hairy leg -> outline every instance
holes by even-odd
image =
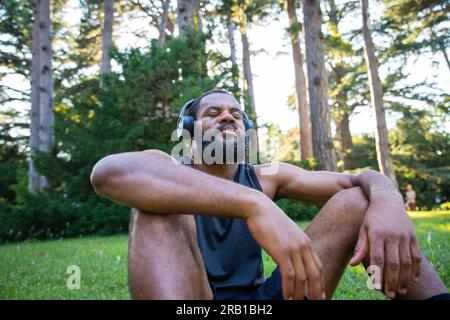
[[[418,283],[410,282],[410,283],[407,289],[407,293],[404,295],[397,294],[395,299],[404,300],[423,300],[444,293],[448,293],[448,290],[445,286],[437,273],[431,264],[422,253],[421,266],[421,274]]]
[[[312,221],[305,231],[312,241],[315,249],[322,263],[324,270],[324,284],[327,298],[331,298],[346,267],[353,252],[364,216],[368,206],[368,201],[362,190],[358,187],[340,191],[328,201]],[[397,295],[397,299],[426,299],[439,294],[448,292],[448,290],[442,282],[438,275],[424,255],[422,255],[421,270],[421,276],[418,283],[411,282],[405,295]],[[367,269],[368,264],[365,260],[364,264]]]
[[[368,201],[362,190],[358,186],[340,191],[331,198],[327,202],[308,226],[305,231],[313,243],[316,252],[320,259],[323,266],[324,283],[326,298],[331,298],[346,267],[350,259],[359,234],[359,230],[368,207]]]
[[[131,216],[129,246],[128,272],[130,293],[133,299],[212,299],[212,292],[209,285],[202,257],[197,243],[194,217],[189,215],[158,215],[140,211],[134,209]]]

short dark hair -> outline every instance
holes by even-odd
[[[206,92],[205,92],[195,99],[188,111],[188,115],[194,117],[192,118],[196,119],[196,115],[200,106],[200,103],[203,98],[211,94],[218,93],[227,94],[234,97],[230,92],[220,89],[213,89],[215,90],[210,90]]]

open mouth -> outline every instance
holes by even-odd
[[[221,132],[225,135],[232,135],[236,136],[237,135],[236,133],[236,129],[232,127],[226,127],[221,130]]]

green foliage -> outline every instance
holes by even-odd
[[[315,217],[315,215],[319,212],[320,208],[316,206],[303,203],[302,202],[285,199],[280,199],[276,203],[291,219],[296,220],[309,220]]]
[[[180,106],[187,100],[215,87],[226,88],[227,77],[223,74],[208,76],[206,66],[210,54],[205,50],[205,36],[191,31],[185,39],[168,39],[162,48],[156,41],[152,42],[148,52],[132,48],[125,52],[112,51],[112,57],[119,66],[120,71],[105,75],[101,87],[97,77],[86,78],[72,87],[60,89],[55,100],[55,146],[50,155],[38,154],[36,161],[38,170],[48,177],[50,187],[45,193],[30,195],[26,188],[26,180],[17,182],[15,189],[17,197],[9,208],[1,211],[2,226],[0,230],[0,240],[22,240],[28,238],[50,238],[94,234],[109,234],[127,230],[128,221],[128,209],[110,201],[101,199],[96,195],[90,183],[90,173],[95,163],[104,156],[115,153],[155,148],[170,153],[172,148],[178,141],[171,141],[171,134],[175,128]],[[0,158],[0,169],[11,170],[3,167]]]
[[[15,193],[12,188],[18,181],[20,171],[23,171],[27,167],[26,156],[23,149],[20,148],[20,144],[26,143],[25,142],[26,137],[20,136],[11,136],[10,131],[13,127],[18,128],[23,127],[24,123],[16,122],[17,113],[10,112],[0,113],[0,202],[7,202],[14,201],[15,197]],[[15,121],[2,120],[1,117],[7,117]]]
[[[397,123],[397,128],[392,131],[390,137],[392,152],[399,184],[400,187],[403,191],[408,183],[412,184],[417,194],[417,202],[420,207],[425,207],[430,208],[437,205],[436,198],[450,198],[450,134],[445,131],[445,124],[437,113],[432,113],[426,110],[418,110],[406,107],[403,111],[403,116]]]
[[[3,69],[0,72],[0,104],[11,101],[19,100],[24,101],[28,100],[28,92],[25,90],[20,90],[10,83],[5,83],[9,72],[19,75],[23,77],[27,77],[31,66],[31,48],[32,12],[31,1],[24,1],[13,0],[9,1],[2,1],[0,9],[0,32],[1,36],[0,41],[0,67]]]
[[[358,171],[362,169],[370,169],[379,170],[377,160],[375,144],[375,140],[372,136],[366,135],[361,136],[363,137],[353,137],[353,148],[350,154],[350,159],[355,163],[355,168],[360,168],[354,171]]]
[[[434,53],[448,49],[450,38],[450,30],[448,24],[450,13],[449,7],[450,1],[446,0],[441,1],[415,0],[384,0],[386,7],[382,21],[381,27],[384,33],[389,34],[393,37],[392,44],[385,54],[386,56],[411,55],[411,53],[418,55],[426,52],[430,52]]]
[[[422,208],[431,208],[439,206],[439,202],[450,198],[450,134],[446,131],[445,126],[448,115],[440,114],[439,107],[445,112],[443,104],[439,104],[434,111],[413,109],[405,106],[401,106],[402,116],[398,121],[396,127],[389,132],[390,145],[397,178],[400,190],[405,194],[406,184],[412,184],[417,194],[417,204]],[[365,135],[361,137],[353,137],[354,146],[350,156],[356,168],[355,172],[365,168],[378,170],[375,145],[375,141],[373,137]]]

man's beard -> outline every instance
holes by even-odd
[[[237,163],[245,161],[246,150],[246,146],[245,139],[229,140],[221,139],[217,139],[213,136],[210,141],[206,141],[202,138],[202,148],[201,152],[202,156],[202,162],[208,164],[230,164]]]

